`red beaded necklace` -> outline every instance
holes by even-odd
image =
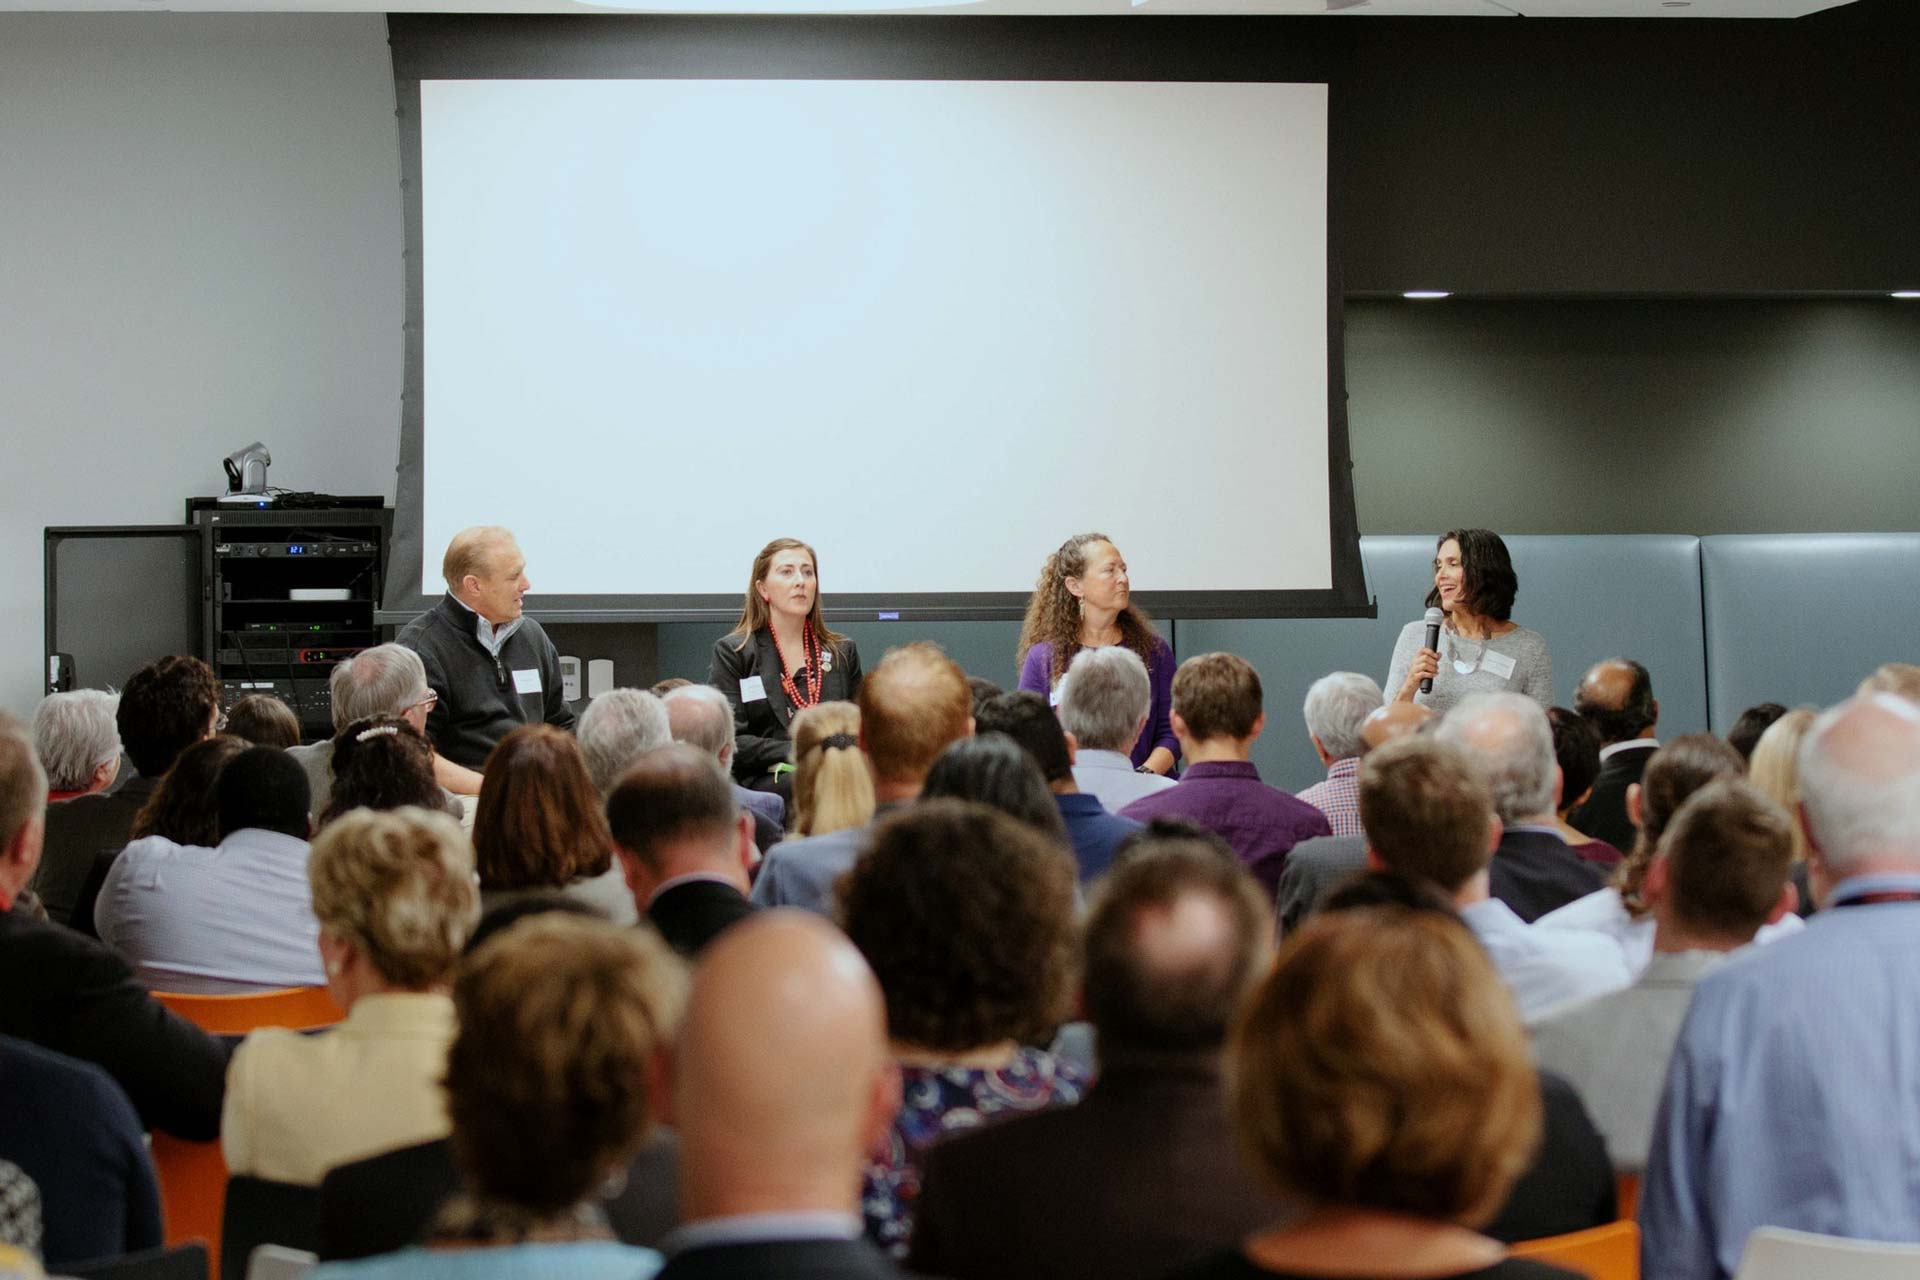
[[[806,672],[806,684],[804,697],[787,666],[784,655],[776,640],[776,650],[781,660],[781,685],[793,707],[797,710],[813,706],[821,701],[823,677],[819,639],[809,624],[803,631],[803,650]]]

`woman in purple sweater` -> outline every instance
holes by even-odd
[[[1018,687],[1047,695],[1052,702],[1060,679],[1080,649],[1119,644],[1138,654],[1148,670],[1152,696],[1146,723],[1131,752],[1132,763],[1141,771],[1167,775],[1178,761],[1178,745],[1170,724],[1171,688],[1175,665],[1171,648],[1155,633],[1147,613],[1131,603],[1127,566],[1116,546],[1102,533],[1086,533],[1068,539],[1045,563],[1027,608],[1019,643],[1021,670]]]

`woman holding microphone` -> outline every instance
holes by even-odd
[[[1022,667],[1017,688],[1039,693],[1055,702],[1058,683],[1080,649],[1122,644],[1141,658],[1150,678],[1151,700],[1147,721],[1130,755],[1137,771],[1166,775],[1177,764],[1179,746],[1170,726],[1171,688],[1175,665],[1171,648],[1156,634],[1146,613],[1131,603],[1127,565],[1117,548],[1103,533],[1085,533],[1069,539],[1047,559],[1028,606],[1018,644]]]
[[[1429,610],[1438,608],[1443,615],[1438,649],[1425,647],[1425,621],[1409,622],[1397,639],[1385,688],[1394,700],[1417,702],[1439,715],[1470,694],[1510,690],[1524,693],[1545,708],[1552,706],[1551,662],[1545,637],[1509,619],[1518,584],[1506,545],[1496,533],[1482,529],[1450,530],[1438,540],[1434,561],[1434,584],[1425,601]],[[1431,692],[1421,692],[1421,682],[1431,678]]]
[[[732,631],[714,644],[707,682],[727,697],[734,710],[736,738],[732,772],[740,783],[758,790],[782,791],[773,768],[791,763],[790,724],[797,713],[826,701],[853,701],[863,674],[855,642],[825,627],[818,593],[817,558],[810,545],[793,538],[778,538],[766,545],[754,559],[741,616]]]

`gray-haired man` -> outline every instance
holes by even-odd
[[[437,697],[428,685],[423,664],[417,653],[400,645],[389,643],[369,648],[336,666],[330,678],[331,720],[336,735],[359,720],[382,716],[404,719],[424,734],[427,715]],[[332,739],[287,749],[307,773],[312,794],[311,809],[316,815],[324,810],[331,796],[333,743]],[[482,775],[445,759],[435,750],[434,777],[444,789],[457,795],[478,795]]]

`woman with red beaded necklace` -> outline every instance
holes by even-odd
[[[715,643],[707,682],[722,692],[734,708],[736,739],[733,767],[736,780],[755,789],[785,792],[788,771],[772,772],[790,761],[789,724],[796,713],[825,701],[852,700],[863,674],[855,642],[826,628],[822,617],[817,580],[817,557],[808,543],[780,537],[763,548],[754,560],[742,613],[733,630]]]

